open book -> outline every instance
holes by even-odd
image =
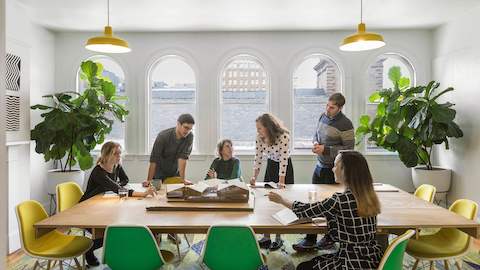
[[[325,218],[320,217],[316,218],[298,218],[296,214],[290,209],[286,208],[272,215],[273,217],[274,218],[282,224],[285,225],[301,224],[308,223],[319,223],[325,221]]]
[[[255,185],[251,185],[251,187],[256,188],[266,188],[277,189],[279,188],[277,183],[273,182],[255,182]]]

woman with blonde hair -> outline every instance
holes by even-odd
[[[335,253],[321,255],[309,261],[301,263],[297,266],[297,270],[313,269],[317,270],[354,269],[364,270],[377,268],[382,257],[382,251],[376,240],[377,224],[377,216],[380,212],[380,203],[373,187],[372,178],[366,159],[358,151],[341,151],[336,157],[333,169],[336,183],[345,184],[345,190],[340,193],[336,193],[322,201],[313,203],[304,203],[297,201],[292,202],[273,192],[268,194],[270,200],[290,208],[300,218],[326,217],[332,239],[340,244],[339,250]]]
[[[241,177],[240,160],[233,156],[233,142],[229,139],[224,139],[217,143],[217,151],[218,157],[214,159],[208,171],[205,179],[217,178],[227,180],[239,178]]]
[[[284,126],[280,120],[270,113],[264,113],[256,119],[257,134],[256,143],[256,153],[255,155],[253,175],[250,181],[250,185],[255,185],[256,179],[258,177],[264,156],[267,156],[267,165],[264,178],[264,182],[276,182],[280,188],[284,188],[286,184],[294,184],[294,179],[293,166],[290,157],[290,135],[288,129]],[[265,234],[263,238],[259,240],[259,246],[266,249],[267,248],[273,251],[278,249],[283,245],[283,241],[278,233],[274,242],[271,241],[269,234]]]
[[[127,184],[129,180],[120,162],[121,160],[121,146],[117,142],[110,141],[103,144],[97,163],[90,174],[86,190],[80,201],[81,202],[104,192],[111,191],[118,193],[121,188]],[[98,266],[99,262],[92,251],[101,247],[103,243],[103,238],[98,239],[94,239],[94,243],[90,250],[84,255],[89,266]],[[152,187],[143,192],[140,192],[132,190],[128,190],[128,196],[139,197],[144,197],[155,194],[155,191]]]

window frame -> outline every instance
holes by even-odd
[[[199,97],[199,72],[197,66],[190,56],[189,57],[182,53],[177,51],[172,51],[174,52],[164,53],[158,56],[154,57],[148,66],[147,71],[146,77],[145,112],[145,119],[144,152],[147,156],[151,153],[150,140],[151,114],[151,98],[152,76],[153,72],[157,66],[167,59],[177,59],[185,63],[192,70],[195,80],[195,95],[194,112],[193,116],[195,120],[195,124],[193,129],[194,135],[192,154],[199,154],[199,137],[201,137],[199,133],[199,128],[200,122],[198,118],[199,112],[199,103],[198,105]]]
[[[266,104],[266,112],[271,112],[272,100],[271,79],[271,73],[268,67],[267,62],[264,58],[259,56],[258,53],[252,52],[237,52],[233,54],[224,60],[219,71],[217,80],[218,84],[217,91],[216,90],[217,98],[217,104],[218,108],[217,113],[217,141],[224,138],[223,135],[222,129],[223,113],[222,115],[223,107],[223,103],[222,82],[223,76],[221,75],[225,72],[226,68],[237,60],[246,59],[255,62],[262,67],[262,71],[265,75],[265,79],[266,98],[265,96]],[[236,155],[250,155],[255,153],[255,145],[250,149],[243,149],[235,148]],[[243,65],[236,64],[232,69],[241,69]],[[241,86],[239,83],[237,84],[235,79],[232,78],[233,82],[232,86]],[[235,76],[236,71],[233,71],[233,72]],[[235,146],[235,141],[232,141],[234,144]],[[253,138],[253,142],[256,140]]]

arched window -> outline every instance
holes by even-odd
[[[99,55],[88,58],[90,60],[99,63],[103,64],[103,76],[109,78],[111,82],[115,85],[116,89],[116,94],[122,96],[126,96],[125,81],[125,74],[122,68],[115,60],[107,56]],[[114,120],[112,127],[112,131],[105,137],[105,141],[114,141],[118,143],[125,149],[125,122],[121,122],[117,120],[113,115],[107,115],[107,117]],[[85,90],[86,86],[86,82],[80,79],[80,67],[77,72],[77,91],[81,93]],[[127,105],[127,101],[121,100],[116,102],[120,104]],[[95,149],[100,151],[101,145],[97,145]]]
[[[159,132],[166,129],[176,126],[176,121],[181,114],[187,113],[192,114],[195,119],[196,103],[196,76],[194,71],[190,65],[181,57],[176,55],[169,55],[161,58],[154,64],[149,73],[149,148],[150,150]]]
[[[339,67],[330,57],[320,54],[314,54],[305,58],[296,68],[293,74],[293,121],[294,149],[311,149],[313,136],[320,116],[325,110],[328,99],[331,94],[341,91],[342,87],[341,73]]]
[[[367,82],[366,113],[373,119],[375,116],[378,104],[376,103],[371,103],[368,99],[369,96],[377,90],[394,87],[389,78],[388,72],[391,67],[395,66],[399,66],[403,77],[409,77],[411,86],[414,86],[416,82],[416,76],[414,67],[409,60],[400,54],[392,53],[386,53],[378,56],[369,66],[367,72],[368,79]],[[376,153],[383,153],[388,152],[375,144],[366,140],[365,147],[365,152]]]
[[[263,65],[257,58],[250,55],[237,55],[229,60],[221,72],[220,85],[220,134],[221,138],[227,138],[232,140],[237,150],[253,150],[255,145],[256,129],[255,120],[261,114],[269,111],[269,79],[266,71]],[[233,84],[227,83],[233,81]],[[252,83],[257,81],[260,83]]]

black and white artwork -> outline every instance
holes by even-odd
[[[18,56],[13,54],[7,53],[6,56],[6,89],[12,91],[19,91],[20,89],[21,67],[21,58]]]
[[[16,96],[6,95],[6,130],[9,131],[19,131],[20,129],[20,97]]]

